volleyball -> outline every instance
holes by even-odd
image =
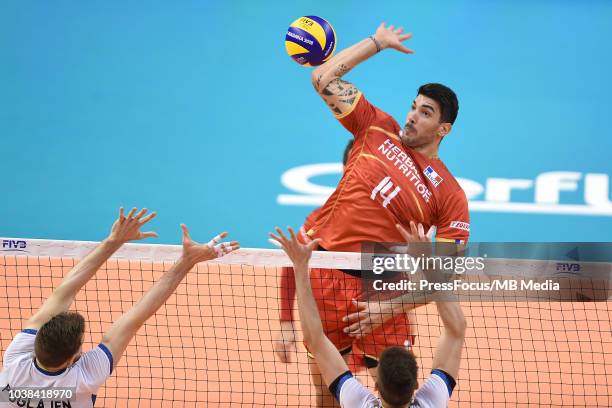
[[[287,52],[291,58],[298,63],[305,66],[315,66],[320,65],[327,61],[334,53],[336,46],[336,37],[334,29],[325,19],[315,16],[303,16],[294,21],[289,27],[287,31],[285,44]]]

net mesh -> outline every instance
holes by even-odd
[[[250,256],[260,256],[251,266],[230,257],[227,262],[199,264],[185,279],[166,303],[140,330],[111,376],[98,392],[96,406],[161,406],[173,402],[175,406],[315,406],[316,400],[309,373],[306,351],[300,341],[300,326],[296,321],[297,350],[289,364],[280,362],[274,354],[273,343],[279,332],[279,281],[281,269],[276,259],[283,256],[279,251],[251,251]],[[544,406],[612,407],[612,336],[610,302],[529,302],[513,300],[485,302],[475,300],[461,303],[469,326],[459,376],[450,407],[487,406],[527,407]],[[91,245],[75,243],[69,246],[48,241],[52,255],[0,253],[0,351],[4,352],[14,336],[48,296]],[[171,258],[145,260],[151,246],[140,245],[142,255],[109,260],[78,295],[72,308],[85,316],[87,323],[84,351],[96,346],[108,327],[150,288],[172,264]],[[434,304],[414,309],[412,319],[416,340],[413,347],[419,363],[419,383],[428,376],[441,324]],[[373,389],[373,382],[365,370],[357,377]],[[335,259],[347,263],[351,262],[338,253]],[[171,252],[176,255],[180,248],[176,247]]]

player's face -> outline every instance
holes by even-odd
[[[440,135],[441,130],[443,126],[440,122],[441,113],[439,105],[435,100],[419,94],[415,99],[407,116],[405,125],[401,133],[402,142],[407,146],[415,148],[433,143]]]

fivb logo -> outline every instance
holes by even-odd
[[[557,263],[556,266],[556,271],[558,272],[562,272],[573,273],[571,272],[577,273],[581,271],[581,265],[577,263]]]
[[[381,180],[381,181],[373,190],[370,197],[373,201],[379,193],[383,200],[382,204],[385,209],[391,201],[401,190],[400,186],[396,186],[394,190],[390,194],[386,195],[389,190],[393,187],[393,182],[391,181],[391,177],[387,176]]]
[[[27,245],[26,241],[22,240],[3,239],[2,242],[2,251],[11,251],[26,252]]]
[[[501,178],[489,178],[483,183],[463,178],[457,178],[470,202],[469,207],[471,212],[489,212],[580,215],[612,216],[612,203],[609,196],[609,175],[563,171],[541,173],[533,179]],[[300,205],[319,206],[325,203],[330,194],[335,190],[335,186],[327,186],[313,183],[311,180],[317,177],[342,174],[343,168],[341,163],[324,163],[296,167],[288,170],[281,177],[282,184],[295,194],[279,194],[276,201],[281,205]],[[522,191],[533,191],[533,202],[522,202],[512,201],[512,194]],[[561,197],[577,196],[577,190],[583,190],[583,204],[561,204]]]

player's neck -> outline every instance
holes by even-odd
[[[68,365],[68,363],[66,363],[63,365],[59,367],[48,367],[41,364],[39,360],[36,357],[36,365],[40,368],[48,372],[53,373],[59,372],[66,369]]]
[[[426,157],[430,159],[439,159],[438,147],[438,143],[431,143],[431,144],[415,147],[412,149],[420,153]]]
[[[383,408],[387,408],[391,407],[391,406],[387,404],[384,400],[381,399],[382,406]],[[404,408],[409,408],[409,404],[405,404],[407,405],[401,406]]]

